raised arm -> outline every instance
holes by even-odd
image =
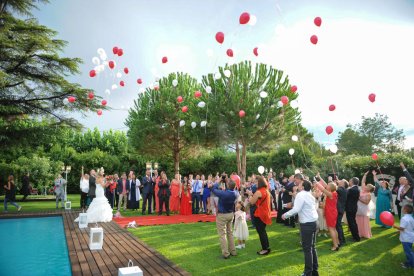
[[[363,176],[361,182],[361,186],[362,190],[364,190],[366,185],[366,178],[369,172],[368,170]],[[373,171],[374,178],[375,180],[376,176],[374,173],[376,171]]]
[[[414,179],[408,171],[405,166],[403,162],[401,162],[400,165],[404,173],[404,174],[409,182],[410,186],[414,185]]]
[[[325,188],[321,182],[323,181],[321,181],[317,183],[317,185],[318,189],[319,189],[327,196],[331,199],[333,198],[333,197],[332,193],[328,190],[327,190],[325,185]]]
[[[322,179],[319,172],[318,172],[315,178],[316,178],[317,181],[325,188],[327,187],[327,183],[325,182],[323,178]]]

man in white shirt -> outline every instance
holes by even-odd
[[[282,215],[282,219],[284,220],[297,214],[299,215],[300,229],[303,250],[305,258],[305,266],[303,275],[318,275],[318,259],[315,246],[316,238],[316,223],[318,219],[318,215],[315,206],[315,199],[310,191],[311,191],[311,183],[303,178],[303,174],[295,174],[294,179],[295,183],[298,187],[299,192],[296,196],[293,208],[289,211]]]
[[[414,242],[414,226],[413,207],[410,205],[405,205],[403,209],[404,215],[400,222],[400,226],[393,225],[393,227],[400,231],[400,240],[402,244],[406,257],[406,262],[401,264],[403,268],[414,268],[414,253],[412,249],[412,246]]]

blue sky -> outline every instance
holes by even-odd
[[[56,0],[34,12],[34,16],[43,24],[59,32],[58,37],[69,42],[64,55],[83,58],[82,74],[70,79],[92,89],[107,100],[113,110],[98,117],[95,113],[79,119],[86,127],[97,127],[102,131],[110,128],[126,130],[124,123],[127,113],[126,108],[132,105],[140,88],[135,81],[138,77],[144,80],[143,88],[154,82],[155,76],[162,76],[174,71],[185,71],[198,78],[207,73],[216,71],[218,65],[223,65],[227,62],[238,62],[246,59],[270,64],[284,71],[299,89],[299,108],[302,112],[303,124],[314,133],[317,140],[328,145],[334,142],[335,136],[346,124],[359,122],[362,116],[370,116],[377,112],[388,114],[392,123],[406,131],[407,138],[406,147],[414,147],[414,130],[410,118],[411,105],[414,99],[412,81],[414,58],[414,1],[392,0],[339,1],[273,0],[205,0],[201,1],[177,0],[80,0],[60,1]],[[129,67],[130,74],[119,79],[115,76],[117,70],[111,71],[107,68],[95,78],[89,78],[88,73],[94,66],[91,60],[97,53],[97,48],[104,48],[110,59],[116,60],[118,69]],[[258,22],[253,26],[240,26],[238,22],[239,15],[245,11],[256,16]],[[121,79],[126,82],[126,87],[112,90],[110,96],[103,92]],[[225,41],[223,45],[217,44],[214,38],[217,31],[225,32]],[[123,57],[113,57],[111,48],[119,45],[124,51]],[[308,40],[312,34],[318,34],[319,42],[315,47]],[[320,29],[313,25],[314,16],[320,16],[323,21]],[[328,125],[334,126],[334,134],[328,137],[323,130]],[[369,93],[377,93],[377,100],[375,104],[368,103]],[[233,48],[236,57],[229,59],[225,53],[227,48]],[[259,57],[254,57],[251,50],[259,46]],[[338,107],[335,112],[328,112],[329,103]],[[161,61],[162,56],[168,56],[169,62],[163,65]]]

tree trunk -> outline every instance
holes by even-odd
[[[236,145],[236,157],[237,169],[237,173],[240,177],[242,173],[241,167],[240,150],[239,143],[237,140]]]
[[[173,143],[173,154],[174,166],[174,170],[175,174],[179,174],[180,153],[180,142],[179,133],[177,129],[176,131]]]
[[[242,150],[241,167],[241,179],[244,184],[246,177],[246,154],[247,150],[246,148],[247,146],[243,139],[242,144]]]

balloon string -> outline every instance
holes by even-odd
[[[295,168],[294,161],[293,162],[293,157],[294,156],[290,155],[292,164],[292,167]]]
[[[383,175],[383,174],[379,165],[378,160],[375,160],[377,165],[377,167],[381,175]]]
[[[334,176],[334,178],[336,174],[335,171],[333,164],[333,159],[331,156],[330,161],[331,165]]]

